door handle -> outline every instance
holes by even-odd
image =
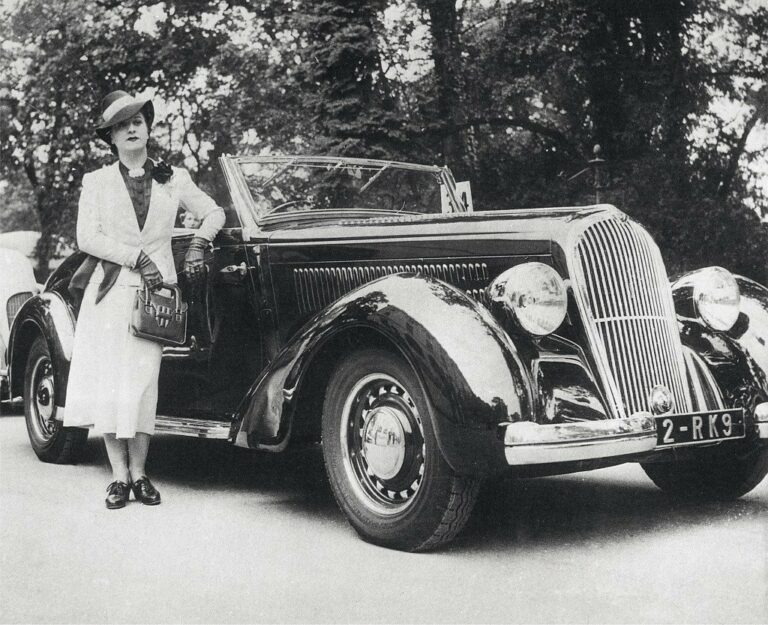
[[[237,272],[242,276],[246,275],[249,269],[255,269],[255,267],[247,266],[245,262],[242,262],[238,265],[231,265],[223,267],[219,271],[220,274],[228,274]]]

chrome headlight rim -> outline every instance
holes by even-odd
[[[568,296],[565,282],[558,272],[551,266],[537,261],[532,261],[519,264],[506,270],[494,279],[488,288],[488,294],[491,301],[502,304],[518,327],[532,337],[539,338],[552,334],[561,326],[567,314]]]
[[[712,330],[720,332],[726,332],[734,326],[740,314],[740,291],[737,281],[731,272],[717,265],[700,270],[695,276],[693,282],[693,292],[692,296],[697,316]]]

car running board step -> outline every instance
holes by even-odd
[[[231,423],[222,421],[181,417],[158,415],[155,422],[155,432],[161,434],[167,434],[200,438],[213,439],[230,439]]]

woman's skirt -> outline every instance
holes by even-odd
[[[76,326],[63,420],[64,426],[91,427],[98,433],[114,433],[117,438],[133,438],[137,432],[154,434],[158,389],[158,381],[162,352],[160,344],[133,336],[129,328],[136,293],[142,284],[140,274],[123,267],[115,284],[99,303],[95,303],[97,291],[104,274],[99,262],[85,291]]]

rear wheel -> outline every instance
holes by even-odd
[[[719,500],[731,500],[736,499],[747,493],[757,486],[768,473],[768,446],[746,445],[736,449],[720,448],[704,450],[697,450],[694,459],[679,462],[642,464],[643,469],[655,484],[664,491],[674,495],[690,499]]]
[[[362,538],[376,544],[408,551],[427,550],[449,541],[463,528],[476,501],[480,480],[454,473],[439,451],[433,428],[433,415],[412,368],[402,359],[386,351],[370,349],[355,353],[339,364],[331,376],[323,410],[322,436],[324,461],[335,498],[352,525]]]
[[[37,337],[33,343],[26,363],[24,386],[24,408],[26,425],[32,448],[40,460],[53,463],[73,463],[79,459],[88,434],[88,429],[63,427],[61,421],[56,420],[54,367],[46,340],[42,337]]]

